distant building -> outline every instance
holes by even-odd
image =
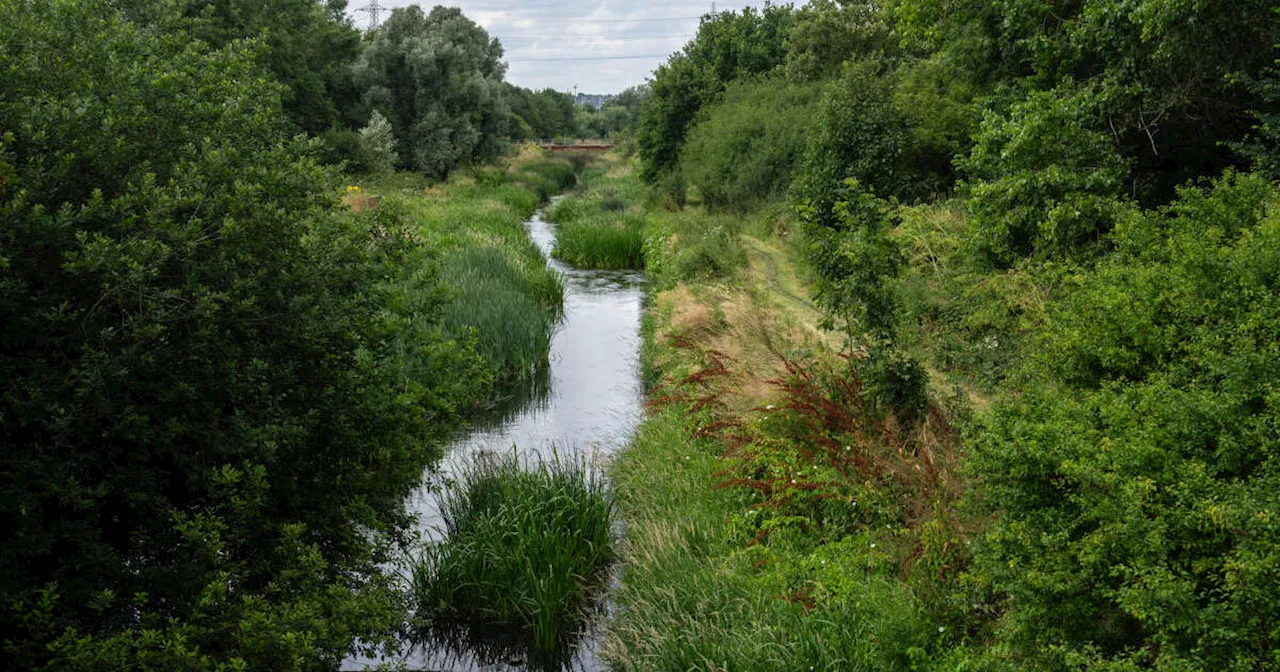
[[[575,100],[576,104],[581,105],[586,105],[596,109],[600,108],[614,98],[614,95],[600,94],[592,94],[578,93]]]

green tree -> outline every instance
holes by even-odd
[[[418,6],[396,9],[375,34],[355,66],[356,80],[364,89],[367,108],[383,113],[395,131],[404,167],[441,178],[457,166],[497,156],[505,149],[509,111],[503,96],[502,46],[456,8],[436,7],[427,15]]]
[[[1146,202],[1164,202],[1173,197],[1175,187],[1194,177],[1211,175],[1240,161],[1229,147],[1247,134],[1255,123],[1249,111],[1260,108],[1257,93],[1235,83],[1241,75],[1255,75],[1277,60],[1276,36],[1280,18],[1270,0],[1242,0],[1238,2],[1172,2],[1165,0],[905,0],[896,6],[897,24],[908,43],[943,49],[963,65],[962,69],[989,87],[1018,82],[1021,89],[1053,90],[1071,82],[1096,92],[1097,125],[1089,130],[1110,134],[1124,157],[1132,161],[1136,193]]]
[[[474,354],[433,334],[439,283],[425,276],[421,298],[392,296],[408,254],[420,254],[402,220],[389,211],[358,215],[340,213],[331,176],[310,157],[315,147],[292,136],[280,103],[283,89],[263,74],[261,45],[236,41],[221,50],[130,22],[110,0],[18,0],[0,4],[0,244],[0,477],[4,494],[0,501],[0,638],[9,664],[25,669],[299,669],[335,664],[357,638],[373,644],[397,624],[398,611],[380,566],[408,523],[403,504],[461,401],[484,379]]]
[[[842,76],[829,83],[817,113],[815,126],[809,135],[802,173],[797,176],[793,190],[796,202],[807,212],[806,217],[821,226],[836,226],[835,206],[845,180],[855,178],[862,187],[883,198],[909,196],[914,185],[908,158],[911,141],[908,120],[893,108],[893,81],[884,64],[873,60],[846,63]]]
[[[398,156],[396,152],[396,142],[393,130],[389,122],[376,110],[371,116],[369,124],[360,131],[360,137],[361,149],[366,158],[367,168],[371,173],[378,174],[392,173],[398,160]]]
[[[681,161],[683,173],[692,184],[698,187],[705,203],[713,207],[731,207],[744,212],[755,205],[785,196],[794,172],[804,154],[806,125],[813,115],[819,87],[815,85],[792,85],[779,77],[757,80],[740,80],[729,85],[721,99],[703,110],[701,118],[691,131],[684,146]]]
[[[351,66],[360,52],[360,35],[346,16],[347,0],[274,0],[270,3],[252,0],[123,0],[120,4],[131,9],[130,14],[136,21],[155,25],[163,30],[180,32],[216,48],[222,48],[238,40],[257,39],[267,47],[260,61],[276,80],[283,85],[282,104],[289,118],[301,130],[317,136],[336,124],[348,123],[344,111],[358,101],[353,99],[349,79]]]
[[[793,27],[788,38],[788,50],[785,67],[788,78],[798,81],[818,81],[828,79],[838,75],[843,64],[853,57],[875,53],[894,54],[898,46],[887,16],[877,3],[859,2],[847,0],[813,0],[796,12]]]
[[[637,133],[638,150],[642,160],[641,177],[652,182],[676,168],[686,135],[703,106],[713,102],[729,82],[741,77],[766,73],[784,63],[787,53],[787,39],[795,12],[789,7],[767,5],[763,10],[746,9],[704,17],[696,38],[655,71],[651,84],[651,94],[641,113]]]

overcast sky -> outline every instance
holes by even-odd
[[[509,66],[507,80],[530,89],[550,88],[587,93],[614,93],[645,81],[652,71],[695,35],[701,15],[711,12],[712,2],[669,0],[650,2],[607,0],[571,2],[567,0],[535,0],[524,2],[500,2],[483,0],[448,2],[415,2],[411,0],[380,0],[381,6],[389,8],[420,4],[426,12],[436,4],[460,7],[465,15],[481,25],[502,42]],[[359,28],[369,24],[369,13],[354,11],[369,5],[369,0],[349,0],[349,7]],[[718,10],[739,9],[748,5],[759,7],[765,3],[740,0],[715,5]]]

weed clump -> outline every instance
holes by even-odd
[[[444,521],[444,540],[427,548],[412,569],[412,583],[420,618],[425,624],[448,627],[463,623],[471,626],[506,625],[522,629],[535,653],[553,654],[578,632],[591,597],[613,555],[611,527],[615,504],[602,479],[578,465],[555,461],[527,469],[514,456],[477,466],[463,474],[457,487],[442,495],[441,510]]]

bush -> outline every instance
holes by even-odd
[[[1274,664],[1280,596],[1271,577],[1280,571],[1280,530],[1273,520],[1280,483],[1280,415],[1275,382],[1280,371],[1280,274],[1280,221],[1274,213],[1280,194],[1260,178],[1230,176],[1211,187],[1184,190],[1174,206],[1126,222],[1113,233],[1118,253],[1078,279],[1077,287],[1051,305],[1027,375],[1044,382],[1003,403],[972,433],[973,473],[984,482],[984,501],[1001,513],[980,546],[978,582],[1007,598],[1000,638],[1019,658],[1039,667],[1265,669]]]
[[[728,207],[743,213],[756,205],[785,195],[804,151],[806,128],[816,106],[818,85],[795,86],[777,77],[736,82],[728,87],[719,101],[702,112],[697,123],[690,132],[681,152],[681,163],[684,175],[692,185],[698,188],[704,203],[713,208]]]
[[[895,217],[885,203],[863,189],[856,180],[850,179],[832,198],[829,227],[822,225],[821,211],[812,207],[803,208],[807,257],[817,277],[814,288],[815,301],[827,315],[827,326],[844,329],[851,346],[862,340],[879,341],[894,337],[898,301],[894,281],[903,261],[901,250],[886,234],[895,224]]]
[[[443,540],[426,548],[412,571],[412,584],[420,619],[428,624],[459,619],[475,624],[494,623],[520,626],[527,631],[536,652],[552,655],[576,634],[594,589],[602,588],[603,571],[613,557],[611,531],[614,503],[602,480],[582,466],[546,461],[526,470],[513,455],[491,464],[475,466],[463,473],[456,488],[442,496],[440,508],[444,521]]]
[[[336,166],[343,166],[350,172],[354,174],[364,174],[369,172],[368,156],[359,133],[349,129],[337,127],[325,132],[321,137],[323,151],[322,155],[326,163]]]
[[[882,198],[910,196],[913,184],[905,160],[910,142],[909,131],[903,117],[894,110],[892,102],[892,81],[877,62],[848,62],[841,76],[829,83],[818,111],[816,126],[809,136],[802,170],[793,187],[793,199],[808,212],[807,217],[816,224],[827,227],[835,225],[834,203],[846,179],[854,178],[868,191]]]
[[[860,371],[866,386],[865,392],[879,410],[891,413],[907,426],[913,425],[920,420],[928,406],[928,374],[921,362],[896,349],[882,346],[871,350]]]
[[[399,160],[396,150],[396,141],[390,122],[378,112],[374,111],[371,116],[368,124],[359,132],[360,146],[363,153],[365,167],[368,172],[374,174],[383,174],[393,172]]]
[[[988,115],[978,132],[972,153],[960,163],[967,180],[968,204],[974,249],[989,263],[1006,268],[1023,258],[1060,259],[1097,251],[1096,246],[1127,208],[1119,198],[1128,171],[1109,137],[1094,129],[1099,122],[1090,115],[1088,97],[1079,92],[1057,90],[1032,93],[1026,100],[1013,103],[1005,115]]]

